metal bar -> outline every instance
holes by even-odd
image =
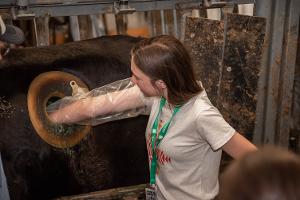
[[[50,42],[49,41],[49,17],[45,17],[43,18],[35,18],[34,21],[35,32],[36,40],[36,45],[39,46],[48,46]]]
[[[177,38],[179,38],[178,28],[178,24],[177,15],[176,9],[173,9],[173,20],[174,32],[174,36]]]
[[[95,36],[97,37],[101,37],[99,36],[105,35],[104,26],[102,21],[100,20],[98,20],[98,16],[96,15],[90,15],[90,16],[92,23],[93,26],[95,31]]]
[[[256,111],[256,123],[255,130],[253,136],[253,142],[258,145],[264,143],[265,133],[264,134],[265,120],[266,116],[265,115],[266,111],[265,108],[267,92],[267,86],[268,78],[267,74],[269,74],[268,68],[269,62],[268,57],[270,53],[270,47],[269,49],[270,44],[272,15],[272,9],[273,3],[272,5],[273,0],[265,0],[263,1],[258,1],[256,5],[256,15],[264,17],[267,19],[266,30],[264,49],[263,57],[261,67],[261,74],[259,79],[258,88],[258,94],[257,92],[258,99]]]
[[[1,6],[6,6],[17,5],[26,3],[32,6],[37,5],[49,5],[60,4],[65,5],[86,4],[104,4],[117,2],[117,0],[1,0],[0,5]],[[203,0],[130,0],[127,2],[132,3],[155,2],[158,3],[164,1],[169,1],[173,3],[173,4],[180,3],[196,3],[203,2]],[[212,1],[208,1],[212,4],[248,4],[255,3],[255,0],[227,0],[222,1],[218,0],[210,0]]]
[[[285,30],[284,37],[286,42],[283,45],[283,51],[282,59],[283,57],[282,64],[283,62],[282,68],[280,86],[281,86],[280,91],[280,101],[281,105],[280,105],[278,114],[277,118],[279,119],[278,121],[276,130],[278,130],[278,142],[281,146],[288,147],[289,145],[291,124],[292,120],[291,118],[292,106],[292,102],[293,94],[292,94],[294,82],[295,72],[295,68],[297,53],[297,48],[299,28],[300,4],[300,0],[291,0],[288,6],[286,11],[287,13],[286,17]]]
[[[44,6],[40,6],[28,7],[27,12],[35,15],[35,17],[42,16],[63,16],[80,15],[97,14],[112,13],[114,12],[113,8],[113,4],[108,4],[102,3],[104,4],[91,4],[69,5],[58,5]],[[169,1],[160,1],[159,5],[155,2],[132,3],[130,3],[130,6],[136,9],[136,11],[142,11],[168,9],[173,9],[174,5]]]
[[[290,119],[291,105],[291,93],[293,85],[294,70],[295,66],[297,42],[298,41],[293,38],[298,37],[300,4],[299,6],[299,0],[280,1],[282,0],[266,0],[262,1],[258,1],[256,7],[257,15],[262,16],[267,18],[267,27],[264,52],[262,68],[258,91],[258,101],[256,115],[256,127],[253,140],[255,144],[264,144],[268,143],[273,144],[278,144],[285,147],[288,146],[289,129],[291,118]]]
[[[60,16],[83,15],[98,14],[102,14],[110,12],[114,12],[114,4],[117,0],[106,0],[102,1],[90,0],[56,0],[50,1],[32,0],[28,2],[28,0],[20,0],[16,2],[12,1],[6,1],[0,2],[0,8],[8,8],[15,9],[23,14],[18,17],[26,17],[30,14],[35,17],[52,16]],[[141,1],[135,0],[135,1],[131,0],[128,5],[131,7],[136,9],[136,11],[162,10],[178,8],[187,8],[195,6],[203,8],[201,1],[202,0],[139,0]],[[230,1],[212,2],[211,7],[222,7],[228,5],[235,4],[239,4],[252,3],[256,1],[252,0],[236,0],[234,1]]]
[[[161,25],[162,33],[162,34],[166,34],[166,28],[165,23],[166,25],[165,21],[164,10],[160,10]]]
[[[177,3],[176,5],[176,9],[191,9],[212,8],[219,8],[236,5],[237,4],[254,4],[255,2],[255,0],[233,0],[231,1],[211,1],[209,6],[205,4],[202,2],[189,2]]]
[[[79,25],[78,16],[70,16],[69,18],[70,22],[71,34],[74,42],[75,41],[80,41],[81,37],[80,34]]]
[[[262,94],[264,97],[263,102],[263,112],[262,127],[261,132],[264,136],[260,142],[266,144],[264,143],[276,144],[275,131],[276,133],[276,116],[278,105],[278,92],[280,72],[282,49],[283,31],[284,17],[285,13],[284,9],[286,5],[286,1],[276,0],[269,0],[269,4],[266,8],[271,10],[264,10],[262,9],[257,11],[263,11],[262,13],[258,12],[257,14],[268,18],[267,35],[266,41],[267,48],[265,48],[266,54],[263,60],[263,68],[266,68],[265,74],[261,74],[266,80],[265,84],[266,91]],[[266,17],[265,14],[270,14]],[[261,7],[261,4],[257,5]]]
[[[1,7],[1,5],[5,5],[8,6],[12,4],[12,1],[10,0],[1,0],[0,5]]]
[[[157,29],[156,25],[157,27],[156,20],[156,15],[153,11],[149,11],[149,15],[150,23],[149,23],[151,26],[151,36],[156,36],[157,34]]]

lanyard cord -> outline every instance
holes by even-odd
[[[160,101],[160,104],[159,111],[154,122],[151,132],[151,142],[152,154],[152,158],[150,170],[150,184],[153,185],[154,185],[156,181],[155,179],[157,164],[157,160],[156,149],[166,134],[170,124],[173,118],[180,108],[180,106],[175,107],[171,117],[169,121],[162,127],[159,133],[158,138],[157,136],[158,126],[159,122],[158,124],[159,119],[162,109],[166,102],[166,100],[163,96]]]

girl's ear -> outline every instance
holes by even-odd
[[[156,87],[162,90],[166,89],[167,87],[164,81],[160,80],[156,80],[155,83]]]

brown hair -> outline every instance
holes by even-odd
[[[169,103],[175,105],[179,105],[184,103],[191,98],[203,90],[201,86],[197,83],[190,56],[185,48],[181,42],[175,38],[171,36],[166,35],[162,35],[151,38],[143,40],[133,47],[131,53],[134,62],[141,71],[142,71],[154,81],[159,80],[164,81],[167,87],[168,91],[168,97]]]
[[[299,156],[281,148],[268,146],[258,151],[248,154],[240,160],[234,162],[224,173],[221,177],[220,192],[217,198],[219,200],[296,200],[300,199],[300,160]]]

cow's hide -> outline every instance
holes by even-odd
[[[32,80],[41,73],[55,70],[68,72],[77,76],[91,88],[95,88],[114,81],[130,77],[130,48],[141,39],[124,36],[106,36],[100,38],[84,41],[70,43],[58,46],[53,46],[34,48],[12,49],[0,63],[0,146],[5,172],[7,178],[10,195],[12,200],[41,199],[50,199],[58,196],[75,194],[115,187],[131,185],[148,182],[148,168],[144,135],[147,120],[146,116],[112,122],[93,127],[91,131],[80,144],[68,149],[60,149],[52,147],[41,139],[33,128],[27,109],[27,91]]]

